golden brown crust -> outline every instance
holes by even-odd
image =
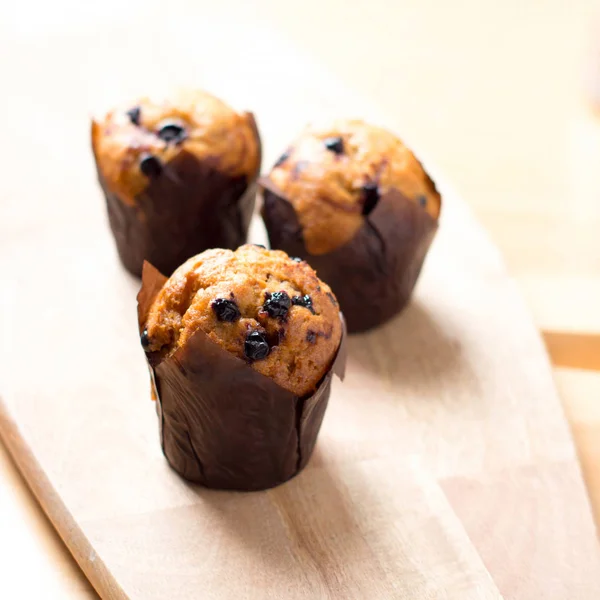
[[[201,160],[209,161],[215,169],[232,176],[246,176],[252,180],[258,172],[260,159],[260,144],[253,117],[248,113],[238,113],[219,99],[203,91],[188,91],[175,94],[172,98],[158,101],[148,98],[144,98],[108,113],[101,122],[92,120],[92,144],[97,163],[111,191],[121,197],[125,203],[133,204],[137,195],[148,185],[149,180],[140,169],[140,158],[147,153],[156,156],[163,163],[171,162],[183,149]],[[157,134],[165,124],[178,124],[185,129],[185,138],[181,143],[167,142]],[[128,112],[139,108],[139,113],[133,121]]]
[[[398,189],[408,198],[422,206],[435,220],[439,217],[441,198],[434,184],[412,152],[393,134],[381,128],[369,125],[359,120],[339,120],[326,127],[308,127],[295,141],[269,175],[270,179],[293,205],[303,230],[304,241],[308,252],[315,255],[328,253],[350,241],[364,222],[363,209],[366,197],[365,184],[373,184],[381,195],[391,188]],[[326,144],[340,137],[343,149],[340,153],[329,149]]]
[[[153,302],[146,323],[148,351],[173,354],[199,327],[216,343],[239,358],[248,360],[244,350],[248,332],[260,331],[269,342],[270,352],[265,358],[250,361],[251,367],[300,397],[312,392],[329,369],[340,343],[342,331],[338,305],[329,287],[318,279],[313,269],[306,262],[296,262],[280,251],[271,251],[252,245],[244,245],[235,251],[216,249],[206,251],[188,260],[171,276]],[[289,298],[310,296],[313,310],[304,306],[292,304],[284,318],[274,317],[264,309],[265,301],[275,292],[285,292]],[[241,313],[233,322],[220,320],[214,307],[217,298],[233,301]]]

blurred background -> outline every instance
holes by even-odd
[[[302,79],[335,81],[349,100],[332,99],[332,108],[347,113],[352,106],[366,106],[401,134],[468,204],[499,247],[539,326],[545,333],[557,366],[556,377],[577,442],[590,494],[600,515],[600,252],[600,4],[595,0],[354,0],[304,0],[300,3],[265,0],[218,2],[101,1],[93,4],[61,0],[52,3],[24,2],[0,8],[0,68],[8,130],[18,136],[18,118],[39,118],[40,99],[52,105],[52,87],[81,78],[82,98],[101,67],[109,80],[111,63],[129,61],[133,81],[140,70],[155,72],[157,79],[185,77],[169,61],[169,41],[180,31],[182,47],[193,53],[196,41],[203,48],[201,60],[209,64],[215,57],[199,42],[210,38],[214,53],[227,52],[244,64],[251,97],[253,69],[262,70],[262,86],[297,81],[297,87],[286,92],[302,99]],[[21,582],[32,594],[44,588],[44,597],[95,597],[40,513],[2,449],[0,453],[0,531],[20,527],[10,544],[0,539],[0,563],[16,565],[0,584],[0,598],[26,567],[36,580]],[[90,54],[89,73],[70,72],[69,56],[77,47]],[[115,36],[115,56],[94,56],[94,40],[103,35]],[[149,13],[163,15],[168,42],[156,31],[143,31],[143,20]],[[50,67],[39,67],[40,58],[53,40],[65,40]],[[139,15],[141,29],[134,31],[118,25],[123,16]],[[55,132],[57,157],[70,132]],[[302,101],[279,107],[281,112],[302,110]],[[51,165],[39,165],[39,173],[52,181]],[[289,72],[283,56],[301,57],[288,63],[301,71]],[[110,83],[128,92],[127,79]],[[271,148],[268,159],[281,149]]]

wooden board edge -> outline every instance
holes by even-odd
[[[103,562],[96,554],[92,546],[56,491],[21,434],[17,425],[9,412],[6,404],[0,395],[0,439],[5,445],[9,453],[44,512],[85,575],[100,596],[108,600],[129,600],[127,596]]]
[[[594,371],[600,371],[600,334],[583,333],[545,330],[541,332],[549,355],[554,366]]]

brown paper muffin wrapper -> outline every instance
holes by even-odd
[[[161,442],[164,454],[173,469],[186,479],[211,488],[241,490],[263,490],[285,482],[301,471],[310,459],[329,399],[333,373],[343,379],[345,364],[345,330],[333,365],[310,397],[301,398],[286,390],[213,342],[201,329],[170,357],[161,359],[150,353],[146,355],[151,375],[153,397],[157,400]],[[138,296],[138,319],[141,334],[152,302],[166,280],[154,267],[145,262],[142,279],[142,287]]]
[[[160,176],[152,180],[143,192],[136,197],[133,205],[127,203],[109,189],[96,161],[99,182],[105,194],[110,226],[114,236],[119,256],[124,266],[134,275],[141,276],[144,259],[148,260],[164,273],[170,274],[187,259],[207,249],[215,247],[234,249],[245,243],[256,196],[255,176],[250,182],[246,176],[233,177],[218,171],[209,160],[200,161],[192,154],[183,150],[175,159],[163,165],[163,171]],[[260,140],[254,119],[250,114],[255,129],[260,148]]]
[[[297,256],[307,261],[317,272],[319,278],[329,284],[337,298],[346,321],[349,333],[365,331],[385,322],[401,311],[408,301],[417,280],[426,255],[437,229],[437,223],[428,213],[397,190],[393,189],[382,195],[372,212],[365,217],[363,225],[349,242],[329,253],[322,255],[312,255],[306,249],[299,220],[292,205],[267,176],[258,180],[263,193],[262,214],[272,248],[284,250],[291,256]]]

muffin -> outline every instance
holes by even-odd
[[[153,395],[158,401],[163,450],[170,465],[185,478],[215,488],[249,490],[269,488],[285,481],[301,470],[310,458],[327,404],[333,372],[343,368],[342,343],[344,325],[337,302],[329,287],[318,279],[314,271],[306,262],[290,259],[284,252],[267,250],[256,245],[244,245],[235,251],[220,249],[208,250],[188,260],[167,279],[146,263],[144,270],[142,288],[138,297],[138,312],[141,341],[152,373]]]
[[[329,283],[339,301],[350,332],[364,331],[383,323],[398,313],[407,303],[436,230],[441,207],[441,198],[434,184],[412,152],[393,133],[357,120],[335,121],[329,127],[308,127],[278,160],[268,175],[259,180],[263,195],[262,214],[272,246],[309,261],[323,280]]]
[[[169,274],[190,257],[208,248],[221,247],[234,249],[245,242],[255,199],[255,182],[260,169],[261,143],[253,116],[249,113],[238,113],[214,96],[202,91],[187,91],[161,101],[144,98],[110,112],[100,121],[93,120],[91,134],[93,150],[100,184],[106,196],[109,220],[121,261],[130,272],[141,276],[143,260],[148,260],[162,272]]]

